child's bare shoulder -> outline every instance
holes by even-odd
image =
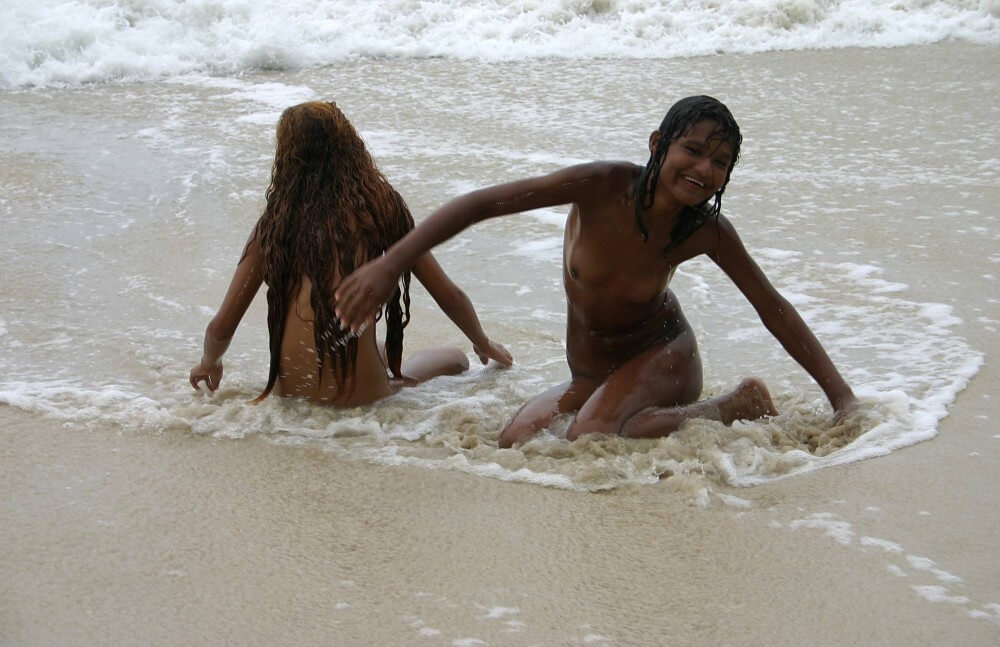
[[[580,166],[581,169],[585,169],[591,176],[612,182],[617,181],[633,181],[638,175],[642,171],[642,167],[630,162],[624,161],[609,161],[608,160],[591,162]]]
[[[577,180],[586,182],[590,187],[588,193],[590,199],[602,201],[624,194],[630,195],[636,179],[643,169],[632,163],[624,161],[595,161],[570,167]]]

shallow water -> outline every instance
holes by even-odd
[[[964,341],[970,327],[996,332],[998,322],[997,134],[999,49],[990,46],[946,44],[888,50],[848,49],[833,56],[807,51],[665,60],[530,61],[495,64],[449,60],[364,60],[315,69],[220,76],[191,75],[163,81],[0,94],[1,207],[6,225],[0,261],[0,402],[78,425],[117,425],[153,434],[175,429],[230,439],[258,433],[278,443],[305,445],[368,461],[462,470],[494,478],[589,491],[684,476],[695,494],[719,484],[745,485],[883,453],[932,437],[949,404],[981,365],[982,352]],[[731,426],[699,421],[660,441],[563,441],[564,421],[518,450],[496,450],[498,430],[524,400],[568,376],[563,355],[564,302],[559,267],[563,210],[549,210],[483,223],[439,249],[442,265],[471,296],[490,335],[509,346],[517,362],[513,370],[481,369],[421,386],[372,407],[338,412],[272,398],[259,407],[245,405],[265,383],[267,357],[263,297],[253,305],[228,354],[223,389],[213,397],[191,392],[185,376],[199,355],[202,331],[221,299],[243,243],[263,205],[277,117],[285,106],[312,98],[335,100],[359,129],[386,175],[407,199],[418,221],[439,203],[465,190],[593,159],[645,160],[645,140],[674,99],[693,93],[709,93],[727,102],[744,129],[744,154],[726,194],[724,208],[769,278],[798,308],[867,405],[858,417],[835,427],[821,392],[759,323],[749,305],[711,261],[694,260],[681,268],[673,285],[697,334],[706,365],[706,395],[732,388],[745,374],[762,375],[783,413],[766,421]],[[466,342],[418,288],[405,347]]]

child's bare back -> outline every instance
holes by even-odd
[[[409,272],[403,274],[386,303],[382,319],[386,332],[384,348],[379,349],[372,325],[364,332],[343,328],[334,313],[333,293],[343,277],[363,262],[377,256],[414,226],[405,203],[377,168],[356,131],[336,105],[329,102],[309,102],[286,109],[278,123],[276,149],[265,210],[253,228],[220,309],[206,329],[202,360],[190,371],[189,381],[196,390],[202,381],[214,392],[224,375],[221,360],[239,324],[261,286],[267,284],[270,364],[268,381],[258,401],[272,392],[335,406],[359,406],[393,394],[398,388],[442,375],[454,374],[468,369],[467,355],[456,348],[430,348],[402,360],[403,330],[409,320]],[[486,336],[470,301],[427,252],[412,264],[412,272],[451,320],[466,334],[483,364],[492,359],[507,367],[513,362],[509,353]]]

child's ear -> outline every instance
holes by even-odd
[[[649,150],[651,154],[654,154],[659,143],[661,136],[659,130],[652,132],[649,138]]]

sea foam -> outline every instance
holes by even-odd
[[[586,58],[604,57],[667,58],[713,54],[844,47],[892,47],[955,40],[1000,44],[1000,0],[935,1],[821,0],[730,2],[699,0],[515,0],[469,3],[462,0],[411,1],[327,0],[7,0],[0,23],[0,89],[158,78],[197,71],[230,74],[246,70],[308,67],[361,57],[444,57],[506,61],[545,57]]]

